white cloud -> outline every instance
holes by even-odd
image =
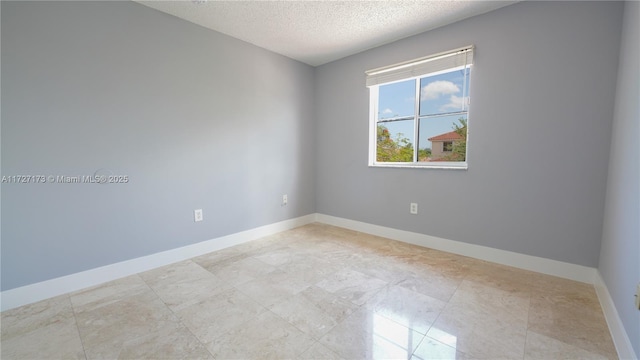
[[[453,94],[460,92],[460,88],[452,82],[439,80],[440,81],[435,81],[428,84],[422,88],[421,100],[424,101],[424,100],[435,99],[442,95],[446,95]]]
[[[463,105],[468,101],[469,97],[459,97],[455,95],[451,95],[451,96],[448,103],[440,107],[440,111],[455,110],[461,110],[463,109]]]
[[[392,117],[393,111],[393,110],[389,108],[385,108],[382,112],[379,113],[380,118],[383,119]]]

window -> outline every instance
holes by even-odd
[[[473,46],[463,48],[377,69],[367,71],[367,85],[370,90],[370,143],[369,166],[444,168],[467,168],[467,155],[469,91],[469,81],[473,55]]]

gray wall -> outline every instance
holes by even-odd
[[[511,251],[593,267],[597,266],[600,246],[623,2],[523,2],[327,64],[316,69],[317,153],[317,212],[326,214]],[[367,168],[368,136],[368,91],[365,85],[365,70],[469,45],[476,45],[470,93],[472,98],[469,116],[469,170],[399,169]],[[409,202],[417,202],[421,211],[417,216],[409,214]]]
[[[636,285],[640,283],[640,148],[639,144],[640,130],[640,2],[628,1],[625,5],[615,109],[609,166],[606,202],[599,270],[605,282],[637,355],[640,356],[640,312],[634,308],[634,293]]]
[[[286,219],[316,212],[589,266],[597,266],[604,217],[610,224],[617,208],[610,179],[608,217],[603,216],[623,4],[618,2],[524,2],[358,54],[315,69],[132,2],[2,2],[2,174],[89,175],[101,167],[131,177],[127,185],[65,184],[2,184],[2,291],[8,289],[194,243]],[[469,44],[476,44],[470,118],[469,171],[368,168],[367,163],[368,92],[363,83],[365,70]],[[605,227],[601,272],[610,279],[616,276],[614,247]],[[192,210],[203,207],[205,222],[194,224]],[[420,203],[420,215],[408,215],[409,201]],[[289,194],[289,206],[280,207],[281,194]],[[621,171],[613,169],[609,179]]]
[[[90,175],[102,167],[130,177],[129,184],[2,184],[2,290],[4,290],[198,242],[315,212],[314,68],[131,2],[2,2],[2,175]],[[193,209],[204,209],[204,222],[193,223]],[[281,195],[288,193],[289,206],[280,207]]]

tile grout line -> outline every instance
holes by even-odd
[[[530,322],[532,313],[531,308],[532,303],[533,295],[531,290],[528,291],[529,297],[529,304],[527,314],[527,323],[525,333],[525,340],[523,352],[523,360],[526,358],[527,343],[528,343],[529,336]]]
[[[66,295],[71,307],[72,313],[74,318],[74,322],[76,327],[76,329],[78,332],[78,337],[80,338],[81,346],[82,346],[85,359],[87,360],[89,359],[87,355],[86,348],[84,342],[83,337],[80,331],[80,329],[78,323],[78,319],[77,319],[75,306],[74,306],[72,301],[71,300],[71,293],[66,294]]]
[[[163,304],[176,318],[178,323],[186,328],[189,332],[204,348],[215,360],[215,356],[213,356],[206,345],[202,342],[200,338],[197,337],[187,325],[183,323],[179,315],[172,309],[168,305],[162,298],[147,282],[141,275],[140,278],[145,284],[156,296]],[[191,258],[186,260],[193,262]],[[170,264],[166,266],[171,266]]]

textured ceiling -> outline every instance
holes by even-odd
[[[315,66],[329,62],[387,43],[511,4],[517,1],[407,1],[403,0],[395,1],[223,1],[185,0],[181,1],[136,1],[142,4],[297,60]]]

